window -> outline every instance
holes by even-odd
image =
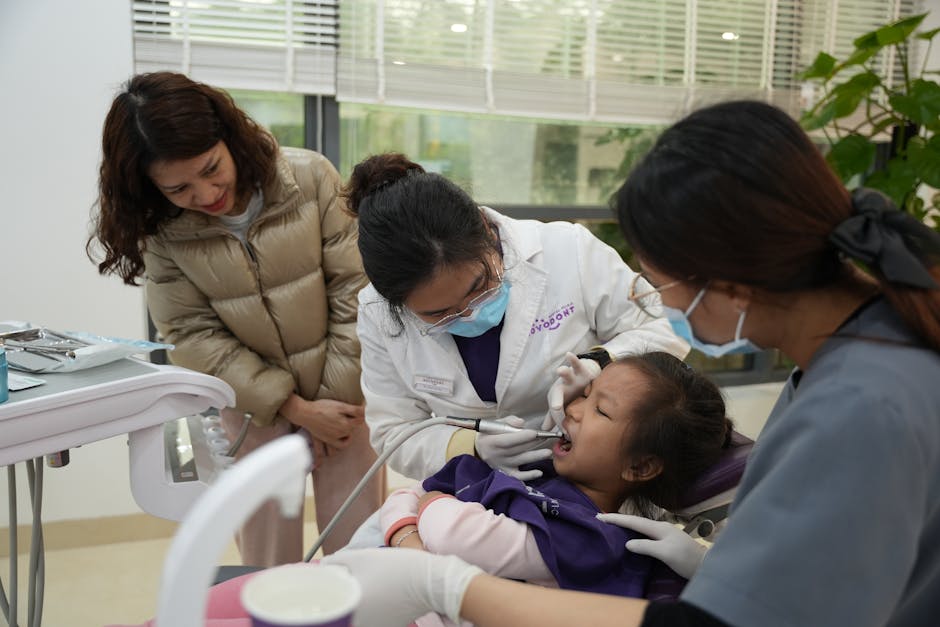
[[[666,123],[699,106],[732,97],[751,97],[770,101],[795,114],[799,111],[801,86],[796,76],[819,50],[843,51],[857,35],[879,24],[917,11],[918,0],[729,0],[721,3],[683,0],[343,0],[340,5],[337,95],[340,101],[625,124]]]
[[[248,113],[250,117],[270,131],[275,137],[280,145],[285,146],[305,147],[304,99],[301,95],[278,92],[265,92],[233,89],[228,91],[241,109]]]
[[[337,37],[338,0],[207,0],[203,2],[184,0],[136,0],[133,4],[135,68],[137,72],[168,70],[183,72],[197,80],[225,88],[279,91],[314,94],[333,94]]]
[[[341,173],[348,176],[353,165],[370,154],[387,151],[403,152],[429,170],[441,173],[460,185],[481,203],[496,205],[562,205],[571,207],[570,217],[577,218],[579,206],[593,215],[612,190],[612,170],[622,157],[622,146],[613,143],[599,144],[598,140],[614,129],[611,125],[591,125],[503,116],[494,116],[346,103],[340,105]]]

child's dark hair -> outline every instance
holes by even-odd
[[[662,461],[662,472],[651,480],[637,484],[632,495],[638,506],[649,515],[650,503],[666,509],[677,509],[681,498],[701,473],[716,463],[730,443],[733,425],[725,413],[725,404],[720,391],[714,383],[672,355],[661,351],[621,358],[615,363],[628,365],[641,372],[648,383],[644,395],[635,402],[631,428],[625,433],[624,459],[653,455]]]

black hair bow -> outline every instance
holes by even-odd
[[[925,262],[935,260],[940,253],[940,236],[914,217],[899,210],[889,198],[877,190],[866,188],[858,188],[852,192],[852,205],[856,213],[844,221],[829,234],[829,241],[838,249],[851,257],[879,270],[889,281],[926,289],[940,289],[928,270]]]

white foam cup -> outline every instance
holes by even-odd
[[[259,573],[247,581],[241,591],[241,603],[252,619],[254,627],[350,627],[353,614],[361,598],[361,589],[356,579],[343,566],[298,563],[271,568]]]

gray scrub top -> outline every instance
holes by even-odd
[[[735,626],[912,626],[940,625],[940,354],[913,345],[917,342],[889,305],[880,299],[859,312],[819,349],[806,371],[791,376],[751,454],[727,526],[680,598]]]

